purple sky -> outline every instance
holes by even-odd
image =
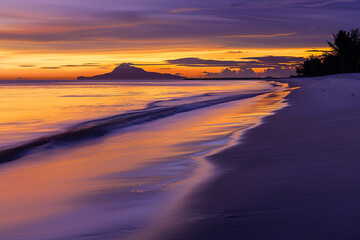
[[[215,46],[230,49],[259,48],[301,48],[326,47],[325,41],[330,39],[332,33],[342,29],[348,30],[359,27],[360,17],[360,1],[352,0],[317,0],[313,1],[299,0],[278,0],[274,1],[252,0],[191,0],[172,1],[158,0],[0,0],[0,51],[10,52],[28,50],[36,52],[81,51],[89,50],[104,51],[140,50],[176,46],[183,46],[197,45],[206,47]],[[192,58],[200,57],[192,54],[184,57]],[[23,65],[28,63],[18,61]]]

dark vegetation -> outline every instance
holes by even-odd
[[[298,75],[303,76],[319,76],[342,73],[351,73],[360,72],[360,37],[359,28],[354,30],[349,31],[340,30],[337,34],[333,34],[334,39],[334,43],[327,42],[331,49],[331,52],[325,52],[322,56],[316,57],[312,55],[303,63],[297,68]]]

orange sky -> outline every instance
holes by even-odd
[[[38,0],[13,0],[0,2],[0,79],[74,79],[78,76],[90,76],[109,72],[122,62],[132,63],[149,71],[174,74],[179,73],[187,77],[212,76],[222,76],[224,69],[238,75],[242,70],[253,74],[265,71],[264,75],[278,74],[289,75],[289,65],[294,66],[304,60],[298,57],[307,57],[311,54],[322,54],[309,49],[327,49],[326,40],[331,40],[331,34],[339,30],[356,28],[358,23],[357,2],[352,0],[318,0],[315,5],[303,0],[285,0],[255,1],[245,0],[238,4],[231,0],[201,0],[197,1],[183,0],[179,1],[159,0],[146,1],[142,0],[54,0],[50,1]]]
[[[177,59],[190,56],[205,59],[213,59],[222,61],[227,60],[238,60],[242,58],[268,56],[290,56],[305,57],[309,56],[308,48],[259,49],[242,49],[206,48],[197,47],[199,48],[160,49],[141,51],[97,52],[55,52],[48,53],[44,52],[33,53],[32,51],[9,51],[5,49],[0,50],[2,58],[8,60],[1,64],[1,72],[0,79],[15,79],[19,78],[32,79],[74,79],[78,76],[90,76],[109,72],[119,64],[123,62],[129,62],[137,64],[146,70],[173,74],[180,73],[185,76],[190,77],[197,77],[202,76],[204,71],[218,72],[225,67],[220,66],[206,67],[199,67],[179,66],[166,63],[165,60],[170,59]],[[262,72],[264,68],[252,68],[256,72]]]

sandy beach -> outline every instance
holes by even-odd
[[[358,224],[360,217],[360,161],[360,74],[345,74],[313,78],[297,78],[286,80],[293,87],[300,87],[292,92],[287,98],[290,106],[265,119],[264,124],[248,131],[242,139],[240,144],[211,157],[210,161],[223,172],[220,176],[204,184],[186,199],[179,222],[185,218],[190,224],[172,227],[163,239],[332,239],[360,239],[360,231]]]

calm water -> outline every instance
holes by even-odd
[[[288,93],[283,85],[257,81],[197,82],[190,81],[164,82],[40,82],[26,83],[17,82],[0,82],[0,161],[4,162],[0,167],[0,239],[140,239],[158,229],[162,222],[172,223],[171,212],[181,206],[182,199],[200,183],[205,182],[216,171],[216,167],[209,164],[205,157],[234,144],[244,131],[259,124],[262,118],[285,106],[283,99]],[[6,149],[15,149],[17,154],[4,154]]]

